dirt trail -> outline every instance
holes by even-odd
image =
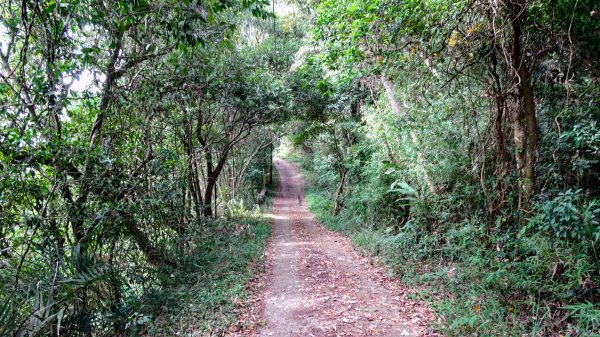
[[[385,276],[383,271],[355,252],[347,238],[326,229],[313,218],[304,201],[304,184],[297,168],[291,163],[276,159],[275,164],[279,172],[280,182],[273,208],[274,219],[272,236],[267,253],[268,265],[264,292],[258,302],[262,302],[264,326],[258,330],[258,336],[427,336],[428,320],[432,317],[431,312],[421,304],[404,298],[410,290]]]

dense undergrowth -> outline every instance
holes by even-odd
[[[273,151],[284,138],[299,151],[304,168],[314,176],[309,204],[325,224],[351,235],[357,244],[382,259],[405,280],[424,286],[423,294],[445,319],[440,329],[450,335],[594,336],[600,334],[600,128],[600,11],[596,0],[447,0],[425,1],[375,0],[208,0],[194,1],[100,0],[40,1],[0,1],[0,336],[119,336],[148,333],[165,334],[196,329],[207,334],[217,334],[235,317],[234,303],[248,274],[245,264],[256,257],[267,233],[263,225],[245,227],[256,220],[241,220],[252,208],[270,170]]]
[[[462,1],[322,0],[312,14],[311,51],[297,71],[299,85],[305,92],[300,116],[288,124],[291,131],[283,150],[291,150],[312,178],[313,189],[309,191],[309,206],[327,226],[350,235],[356,244],[381,259],[405,281],[422,286],[421,298],[428,299],[444,320],[439,330],[452,336],[596,336],[600,334],[600,188],[599,76],[598,67],[600,19],[596,1],[466,0]]]
[[[260,270],[261,257],[271,227],[266,220],[245,218],[232,223],[218,223],[211,230],[211,235],[200,240],[198,253],[185,257],[180,268],[167,275],[161,275],[166,284],[159,290],[145,294],[140,300],[140,306],[137,321],[141,323],[139,327],[151,336],[173,336],[177,335],[194,336],[219,336],[239,318],[241,305],[248,295],[246,285],[250,277]]]
[[[142,334],[152,336],[222,336],[240,317],[249,293],[247,287],[249,280],[263,270],[265,246],[271,231],[270,219],[264,217],[265,210],[269,208],[274,197],[274,189],[277,179],[275,175],[273,184],[267,185],[265,205],[252,211],[247,211],[248,207],[243,205],[230,209],[229,217],[212,223],[205,234],[194,240],[197,252],[182,257],[180,267],[167,273],[160,273],[156,275],[164,282],[161,287],[146,293],[133,306],[136,310],[135,317],[129,321],[140,325],[129,330],[132,335]]]
[[[346,206],[337,216],[333,216],[335,179],[327,179],[328,171],[319,169],[305,155],[291,154],[290,158],[299,164],[308,182],[307,203],[310,209],[325,226],[348,235],[356,246],[365,253],[381,260],[388,269],[407,283],[418,287],[417,298],[428,302],[443,319],[436,324],[439,331],[449,336],[598,336],[600,327],[600,310],[595,302],[597,294],[581,292],[581,285],[597,267],[594,260],[587,255],[583,245],[571,241],[559,240],[536,228],[533,220],[529,225],[506,232],[497,228],[489,230],[484,221],[475,214],[466,215],[459,221],[448,218],[438,219],[436,229],[425,228],[435,214],[434,207],[446,207],[461,200],[431,200],[414,203],[410,210],[410,220],[400,225],[386,212],[380,200],[365,198],[358,193],[365,193],[360,186],[350,187],[358,189],[353,196],[345,200]],[[369,185],[370,197],[379,192],[382,198],[387,194],[385,187],[378,189],[376,185]]]
[[[23,337],[173,335],[177,332],[216,335],[236,318],[235,302],[242,299],[249,272],[247,264],[259,256],[268,232],[264,221],[253,215],[258,192],[263,188],[276,138],[274,124],[290,117],[293,97],[287,72],[299,45],[297,25],[291,20],[284,31],[268,1],[203,1],[93,0],[55,1],[8,1],[0,2],[0,336]]]

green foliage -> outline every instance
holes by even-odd
[[[592,303],[588,302],[575,305],[571,305],[566,308],[569,312],[568,316],[573,317],[577,319],[581,322],[582,328],[578,333],[585,333],[588,331],[596,331],[596,332],[600,330],[600,313],[597,308]],[[594,334],[590,335],[595,337],[600,335],[598,332]]]
[[[512,1],[322,0],[297,3],[301,10],[276,18],[267,0],[137,1],[113,0],[77,0],[69,1],[5,1],[0,4],[1,77],[0,94],[0,335],[106,335],[190,333],[190,329],[220,335],[236,315],[235,299],[245,296],[246,265],[260,255],[268,229],[241,219],[258,214],[255,203],[280,135],[285,133],[313,180],[307,203],[326,225],[349,234],[360,248],[379,257],[407,281],[425,285],[421,298],[431,301],[447,322],[441,329],[448,335],[591,335],[598,332],[599,259],[596,246],[600,237],[598,189],[600,144],[598,59],[600,54],[598,8],[594,0]],[[91,81],[86,89],[75,88],[76,78]],[[188,319],[180,331],[173,326],[181,315]]]
[[[290,137],[304,169],[314,178],[307,202],[322,222],[329,227],[347,233],[360,248],[378,257],[408,282],[424,285],[427,290],[420,294],[434,306],[446,321],[440,328],[445,335],[597,335],[597,297],[600,274],[596,245],[599,237],[597,132],[598,114],[597,82],[598,44],[593,32],[598,30],[597,9],[588,1],[431,2],[383,0],[367,1],[321,1],[315,13],[314,43],[320,50],[297,71],[308,84],[326,80],[326,95],[320,96],[321,112],[301,117]],[[526,68],[524,77],[515,67]]]
[[[146,330],[164,304],[148,309],[141,299],[152,293],[174,291],[170,274],[184,278],[184,270],[193,270],[208,280],[229,279],[212,293],[209,280],[194,289],[216,297],[243,293],[242,285],[249,272],[241,267],[259,254],[266,227],[255,233],[248,227],[240,234],[225,225],[256,213],[256,191],[263,187],[263,173],[269,169],[271,144],[275,141],[272,124],[289,116],[293,98],[284,71],[291,63],[302,32],[277,32],[277,44],[269,40],[252,50],[242,39],[245,21],[264,27],[273,17],[266,0],[149,1],[79,0],[72,1],[0,2],[0,29],[2,76],[0,83],[0,336],[60,335],[113,336],[134,335]],[[223,252],[207,261],[191,258],[235,247],[249,250],[228,261]],[[214,267],[215,277],[200,273],[223,261],[236,266],[230,275]],[[210,324],[225,325],[236,313],[230,306],[228,316],[220,321],[216,312]],[[203,303],[207,310],[217,311],[220,300]],[[225,215],[227,219],[218,230],[212,227]],[[278,57],[266,61],[276,47]],[[240,245],[220,244],[230,239]]]
[[[560,326],[570,331],[586,334],[597,329],[596,319],[594,306],[590,304],[565,308],[553,299],[572,300],[589,294],[580,290],[585,280],[595,269],[594,261],[581,248],[541,233],[520,236],[514,232],[508,236],[499,228],[489,236],[484,222],[475,220],[462,223],[446,223],[436,227],[436,232],[444,231],[443,237],[436,233],[429,233],[419,214],[413,212],[413,218],[398,228],[384,226],[354,210],[359,204],[354,202],[337,217],[331,217],[331,196],[317,184],[308,189],[307,203],[318,219],[331,229],[340,231],[350,236],[359,249],[372,256],[380,259],[406,282],[424,287],[419,299],[428,301],[445,320],[444,325],[437,327],[447,335],[462,335],[476,333],[482,335],[520,335],[529,331],[532,335],[546,334]],[[580,322],[574,326],[563,323],[552,324],[558,312],[567,317],[576,317],[572,313],[585,310]],[[490,249],[485,245],[486,240],[495,248]],[[304,171],[310,176],[312,171]]]
[[[594,244],[600,239],[600,205],[597,199],[585,202],[581,189],[574,191],[570,189],[557,194],[554,198],[543,203],[538,204],[537,215],[533,220],[542,231],[559,238],[582,242],[588,241]]]
[[[261,257],[271,228],[262,218],[240,217],[234,222],[218,222],[210,226],[209,233],[189,244],[197,245],[196,253],[185,257],[181,268],[161,277],[168,279],[168,286],[145,294],[140,300],[142,306],[129,314],[130,325],[135,325],[135,330],[151,335],[159,336],[192,333],[204,336],[221,335],[237,319],[242,308],[240,305],[248,295],[245,284],[259,270],[255,267],[261,264]],[[155,318],[153,313],[159,313]]]
[[[372,180],[362,181],[368,188],[363,190],[355,183],[351,197],[346,199],[347,206],[339,216],[331,217],[332,197],[331,192],[335,179],[325,179],[322,172],[328,171],[314,164],[316,159],[296,157],[310,183],[307,193],[307,204],[320,221],[330,228],[348,234],[360,250],[380,259],[407,282],[427,286],[420,299],[428,301],[445,319],[445,325],[438,327],[447,335],[461,335],[475,333],[483,335],[520,335],[524,333],[547,334],[556,329],[586,334],[597,329],[595,313],[594,304],[581,305],[581,310],[587,310],[573,326],[571,312],[577,312],[579,305],[566,308],[561,304],[595,296],[590,277],[597,271],[596,260],[590,253],[595,241],[593,237],[572,237],[577,231],[570,230],[568,236],[556,236],[541,226],[540,218],[563,221],[571,226],[579,222],[564,218],[563,214],[576,214],[578,219],[593,217],[596,207],[592,201],[583,208],[566,212],[555,208],[573,203],[580,206],[581,195],[571,191],[560,194],[554,199],[541,205],[536,217],[527,227],[507,230],[505,222],[499,216],[496,228],[490,230],[483,219],[465,213],[461,222],[456,217],[470,207],[464,196],[474,191],[464,190],[464,195],[448,200],[449,196],[432,205],[426,200],[414,199],[414,189],[401,181],[389,182],[390,189],[375,190]],[[391,192],[401,198],[400,203],[410,203],[410,218],[401,225],[395,225],[387,212],[389,205],[376,199]],[[374,201],[380,208],[368,208],[368,200]],[[563,317],[560,323],[552,324],[556,317]],[[395,170],[389,170],[382,178],[393,174]],[[589,214],[583,217],[581,211]]]

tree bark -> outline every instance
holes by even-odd
[[[394,85],[385,74],[380,75],[380,80],[384,87],[387,96],[393,111],[405,122],[408,122],[408,117],[400,102],[396,97]],[[413,145],[416,149],[417,153],[417,160],[422,170],[424,178],[428,187],[430,192],[436,195],[440,193],[437,188],[433,182],[426,168],[425,164],[425,160],[421,150],[421,146],[418,138],[416,132],[412,129],[410,129],[410,133]]]
[[[166,253],[155,247],[148,237],[139,228],[136,223],[134,219],[126,218],[124,222],[125,227],[131,236],[138,247],[144,254],[148,262],[154,265],[159,265],[163,264],[170,265],[175,265],[175,263],[170,259]]]
[[[197,220],[200,220],[203,215],[203,200],[201,192],[200,182],[198,178],[198,168],[193,155],[193,150],[191,126],[190,120],[184,126],[183,144],[187,159],[188,172],[187,177],[187,182],[194,208]]]
[[[491,85],[490,93],[494,102],[494,117],[492,130],[495,148],[494,151],[494,170],[496,182],[494,187],[495,191],[495,196],[492,201],[488,203],[487,208],[488,214],[492,214],[501,208],[506,199],[506,190],[504,180],[508,173],[509,165],[509,156],[506,150],[506,142],[503,127],[503,121],[505,117],[506,109],[506,99],[498,71],[498,61],[496,48],[494,48],[490,54],[488,73],[491,79]]]
[[[116,67],[122,47],[123,37],[124,33],[118,32],[115,38],[115,46],[112,52],[107,69],[106,78],[103,88],[99,106],[99,111],[95,118],[89,137],[89,143],[90,147],[95,145],[104,121],[112,95],[113,84],[123,75],[123,72],[118,72]]]
[[[535,171],[535,163],[537,159],[537,149],[539,134],[536,115],[533,89],[530,82],[528,69],[521,43],[523,23],[526,17],[526,0],[507,0],[505,3],[509,11],[509,18],[512,30],[512,44],[511,55],[514,77],[517,81],[520,98],[520,103],[514,108],[514,116],[513,127],[515,146],[515,154],[519,176],[519,209],[524,213],[525,217],[530,213],[531,199],[535,191],[536,176]]]
[[[342,198],[343,190],[347,173],[347,170],[344,168],[340,168],[339,171],[339,180],[338,185],[336,189],[335,196],[335,205],[332,213],[334,217],[339,214],[343,207],[343,202]]]
[[[265,140],[260,143],[255,151],[251,155],[243,164],[241,169],[234,178],[234,182],[233,187],[237,191],[245,173],[247,170],[251,162],[255,159],[258,154],[268,146],[272,146],[272,141],[265,143],[267,141]],[[270,173],[272,177],[272,149],[271,151],[271,156]]]
[[[204,216],[208,218],[213,217],[213,211],[212,207],[213,197],[214,190],[216,186],[218,178],[226,162],[227,156],[231,145],[227,145],[222,150],[217,164],[213,169],[212,155],[210,151],[206,151],[207,169],[207,182],[205,191],[204,196]]]

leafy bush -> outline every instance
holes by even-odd
[[[536,208],[536,216],[532,221],[536,223],[540,230],[544,231],[558,238],[578,241],[582,240],[596,242],[600,239],[600,200],[594,199],[586,202],[581,189],[576,190],[568,189],[567,191],[559,193],[553,198],[538,204]]]
[[[410,284],[425,286],[416,296],[429,302],[446,321],[439,329],[447,335],[548,335],[558,330],[572,336],[586,336],[598,329],[597,306],[580,300],[591,300],[595,295],[597,264],[592,248],[596,241],[595,234],[590,237],[590,228],[597,230],[597,206],[595,201],[585,202],[581,191],[565,191],[535,207],[536,214],[526,226],[520,227],[507,223],[508,215],[499,215],[492,229],[483,216],[471,213],[472,203],[479,203],[470,194],[477,194],[477,189],[468,185],[455,188],[454,194],[428,200],[413,197],[414,190],[401,181],[394,183],[385,179],[388,189],[373,188],[373,180],[362,180],[366,187],[356,184],[344,210],[337,216],[331,216],[332,199],[330,183],[312,184],[307,189],[307,204],[321,222],[330,228],[347,234],[360,250],[383,261],[389,268]],[[376,199],[393,195],[395,204],[410,202],[409,218],[403,223],[390,226],[394,218],[385,212],[390,205],[381,205],[370,213],[364,211],[370,196]],[[306,158],[296,157],[310,182],[321,177]],[[395,172],[389,171],[376,179],[387,178]],[[555,232],[555,228],[566,231],[569,235],[562,235]],[[554,226],[548,226],[546,221],[553,221]],[[371,214],[376,210],[379,215]]]

